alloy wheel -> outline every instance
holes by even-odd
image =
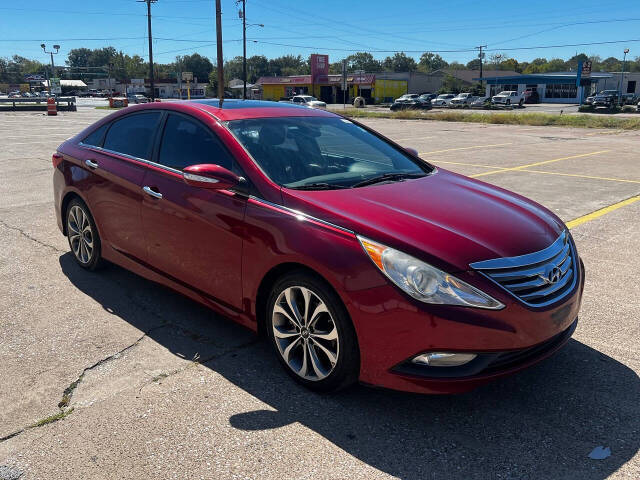
[[[94,248],[94,238],[91,223],[88,216],[79,205],[73,205],[69,211],[67,222],[69,240],[72,250],[78,261],[84,264],[88,264],[91,260]]]
[[[300,286],[292,286],[283,290],[278,297],[274,305],[272,315],[272,325],[275,342],[284,361],[298,376],[311,381],[319,381],[331,374],[337,364],[339,353],[339,336],[336,324],[325,303],[310,289]]]

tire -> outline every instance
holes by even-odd
[[[505,106],[510,106],[511,104],[510,99],[507,99],[505,103],[507,105]]]
[[[70,248],[75,260],[81,267],[91,271],[96,270],[103,265],[103,261],[101,257],[101,243],[98,231],[94,220],[85,203],[78,198],[74,198],[69,203],[65,214],[65,218],[67,230],[67,236]]]
[[[522,108],[524,103],[524,99],[520,99],[519,103],[519,107]]]
[[[265,324],[269,339],[277,357],[289,375],[297,382],[312,390],[323,392],[335,391],[348,387],[357,381],[360,368],[359,363],[359,351],[355,331],[345,307],[335,292],[323,281],[305,272],[299,271],[286,274],[277,280],[267,301]]]

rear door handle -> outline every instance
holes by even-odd
[[[94,169],[98,168],[98,163],[92,160],[88,159],[84,161],[86,162],[85,163],[89,168]]]
[[[143,189],[144,192],[153,197],[158,199],[162,199],[163,195],[161,193],[154,191],[151,187],[147,186],[144,186]]]

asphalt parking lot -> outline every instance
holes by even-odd
[[[530,369],[467,394],[455,396],[419,396],[359,386],[331,396],[317,395],[295,385],[282,370],[265,342],[193,302],[113,265],[95,274],[77,268],[54,219],[50,156],[60,142],[109,112],[89,108],[48,117],[38,113],[0,113],[0,282],[0,479],[172,478],[243,479],[449,478],[552,479],[640,478],[640,297],[637,277],[640,270],[640,132],[379,119],[364,121],[401,144],[417,148],[423,158],[437,165],[523,194],[554,210],[570,227],[588,272],[579,326],[569,344],[555,356]],[[599,461],[588,456],[598,446],[609,448],[611,455]]]

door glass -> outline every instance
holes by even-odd
[[[203,164],[216,164],[231,170],[232,166],[232,160],[220,141],[211,131],[199,123],[181,115],[169,114],[164,131],[159,154],[159,163],[177,170],[181,170],[190,165]]]
[[[134,157],[148,160],[150,157],[153,138],[157,125],[160,116],[160,112],[146,112],[127,116],[113,123],[111,127],[108,131],[104,141],[104,148],[112,151],[129,155]]]

